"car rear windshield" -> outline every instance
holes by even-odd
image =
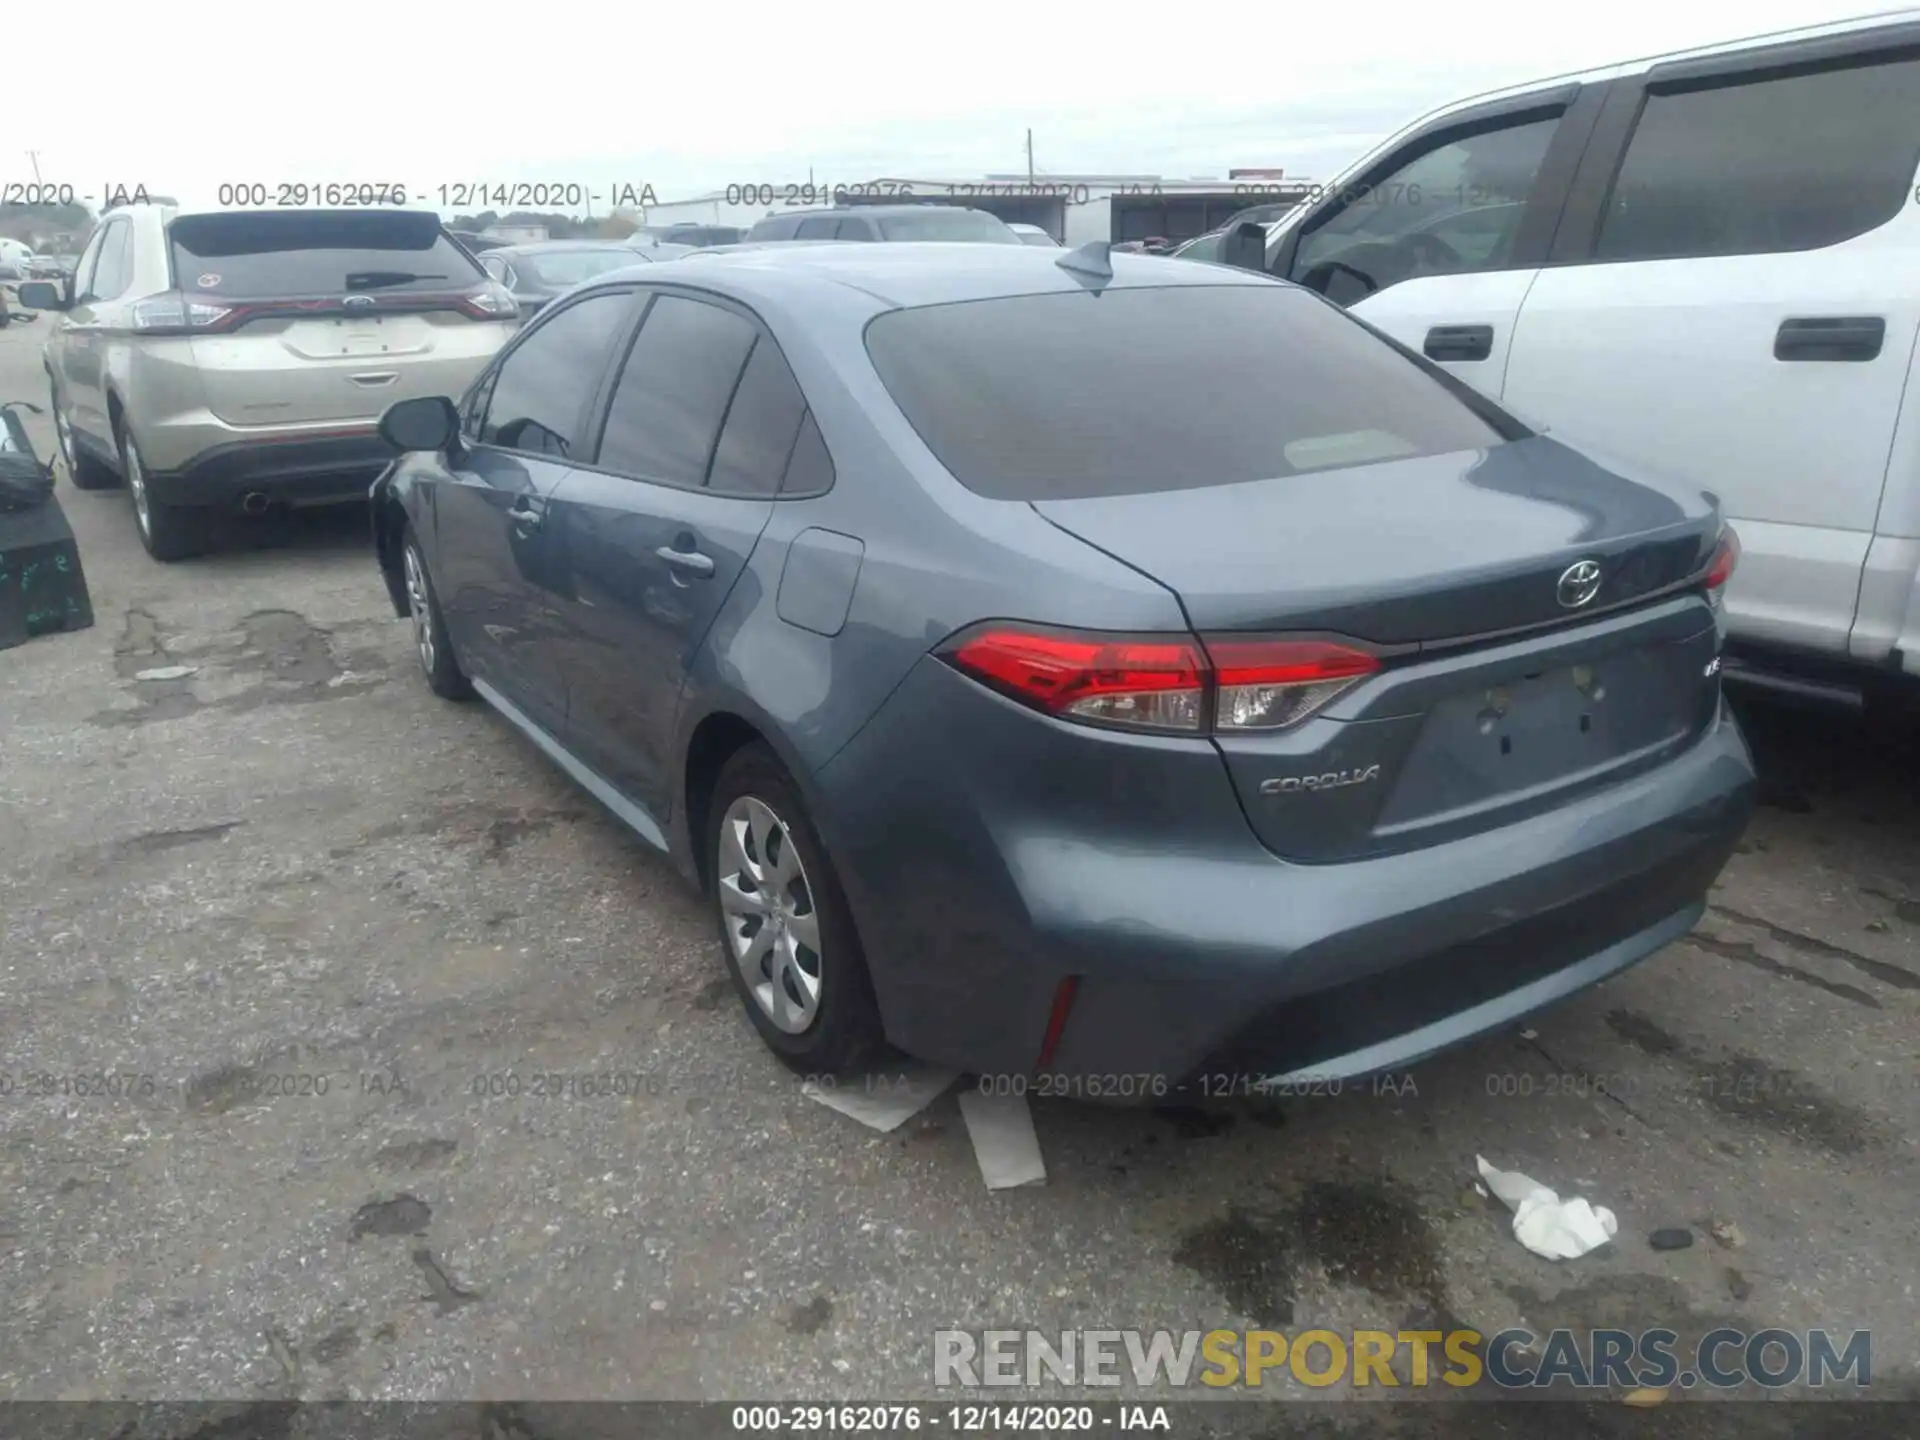
[[[867,350],[886,387],[935,456],[963,485],[986,497],[1021,500],[1068,499],[1219,486],[1367,463],[1489,447],[1529,432],[1443,375],[1432,372],[1309,292],[1274,284],[1084,290],[889,311],[867,326]]]
[[[538,282],[555,287],[572,285],[609,271],[646,262],[632,248],[624,247],[603,249],[563,251],[521,256],[515,263],[518,268],[528,271]]]
[[[983,212],[931,205],[907,213],[891,214],[878,217],[879,229],[884,240],[893,242],[924,241],[980,242],[1020,244],[1020,238],[998,218]]]
[[[444,232],[436,216],[411,212],[289,211],[281,212],[236,212],[179,217],[169,227],[177,287],[237,299],[315,297],[360,292],[443,292],[471,287],[485,279],[477,264]]]

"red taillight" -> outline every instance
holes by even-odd
[[[153,335],[173,335],[211,333],[231,328],[243,312],[241,308],[170,290],[134,302],[130,312],[130,328],[137,333]]]
[[[1722,529],[1720,539],[1707,568],[1703,583],[1708,591],[1717,591],[1727,583],[1737,566],[1741,552],[1741,544],[1736,532],[1730,525]]]
[[[1283,728],[1310,716],[1363,677],[1379,670],[1376,656],[1348,645],[1329,641],[1220,635],[1206,638],[1219,686],[1216,728],[1236,730]]]
[[[1206,658],[1191,637],[1095,635],[991,625],[962,639],[947,655],[956,666],[1010,695],[1051,714],[1137,728],[1199,731],[1206,688]]]
[[[1097,634],[994,623],[964,634],[941,653],[956,668],[1022,702],[1062,718],[1142,730],[1200,733],[1208,729],[1239,731],[1284,728],[1304,720],[1380,666],[1375,655],[1336,641],[1236,635],[1213,635],[1202,642],[1190,636]]]

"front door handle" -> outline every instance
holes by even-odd
[[[1478,324],[1474,325],[1444,325],[1430,328],[1425,338],[1423,352],[1428,358],[1438,361],[1478,361],[1490,358],[1493,340],[1493,326]]]
[[[518,531],[524,534],[538,530],[544,522],[544,502],[523,494],[516,499],[507,512],[508,517]]]
[[[664,545],[656,549],[656,556],[678,573],[697,578],[710,578],[715,572],[715,562],[705,554]]]
[[[1773,353],[1775,360],[1863,362],[1878,358],[1884,342],[1886,323],[1882,316],[1800,318],[1783,320],[1776,334]]]

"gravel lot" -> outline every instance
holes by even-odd
[[[1035,1104],[1050,1181],[1043,1189],[986,1193],[952,1095],[885,1137],[805,1099],[738,1015],[703,906],[489,710],[430,697],[371,564],[362,512],[242,525],[206,560],[161,567],[140,552],[125,492],[81,493],[62,483],[99,617],[93,629],[0,652],[0,1070],[144,1076],[121,1096],[8,1094],[0,1107],[0,1393],[18,1398],[493,1399],[931,1396],[931,1332],[940,1327],[1404,1326],[1421,1316],[1456,1317],[1488,1334],[1505,1326],[1872,1327],[1875,1391],[1919,1396],[1920,1164],[1920,746],[1874,742],[1850,720],[1745,707],[1769,794],[1693,938],[1535,1023],[1417,1070],[1412,1088],[1218,1117]],[[1526,1254],[1472,1184],[1475,1153],[1613,1207],[1620,1239],[1586,1260],[1556,1266]],[[625,1098],[476,1098],[487,1076],[614,1071],[643,1078]],[[0,331],[0,397],[45,401],[40,323]],[[1449,1404],[1398,1418],[1406,1433],[1496,1434]],[[1650,1230],[1692,1225],[1691,1249],[1653,1252]],[[1523,1433],[1582,1434],[1545,1410]],[[1708,1239],[1709,1220],[1737,1222],[1737,1250]],[[139,682],[136,671],[194,666],[184,680]],[[1621,1406],[1579,1422],[1613,1435]]]

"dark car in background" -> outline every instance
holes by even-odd
[[[479,257],[483,268],[513,294],[523,317],[535,313],[553,298],[581,282],[610,271],[652,262],[647,252],[618,242],[551,241],[496,247]]]
[[[927,202],[922,204],[857,205],[793,211],[766,217],[751,227],[747,240],[820,239],[865,242],[961,242],[1018,245],[1024,242],[1006,223],[986,211]]]
[[[727,969],[758,1034],[788,1065],[817,1074],[856,1068],[883,1044],[983,1075],[1049,1075],[1090,1098],[1198,1100],[1395,1069],[1599,982],[1689,931],[1753,806],[1753,767],[1719,687],[1720,598],[1738,550],[1711,497],[1610,468],[1543,434],[1308,291],[1240,270],[1013,245],[834,245],[734,256],[587,283],[525,327],[467,395],[395,405],[382,431],[402,453],[373,491],[377,556],[434,692],[480,695],[709,895]]]

